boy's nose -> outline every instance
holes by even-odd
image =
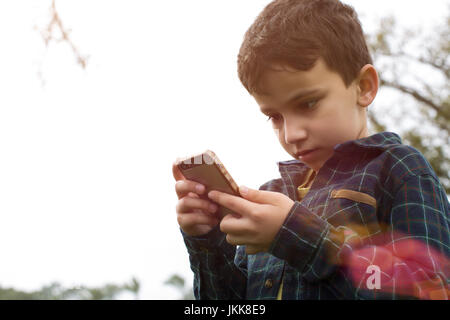
[[[285,121],[284,139],[286,144],[298,144],[299,139],[300,140],[305,140],[305,139],[307,135],[305,129],[301,128],[299,125],[292,122]]]

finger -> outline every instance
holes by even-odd
[[[180,199],[189,194],[190,192],[199,194],[203,194],[205,192],[205,188],[206,187],[201,184],[194,181],[188,180],[177,180],[175,184],[175,188],[178,198],[179,199]]]
[[[230,234],[227,234],[226,237],[226,241],[230,244],[234,246],[241,245],[246,245],[247,243],[245,238],[243,237],[238,236]]]
[[[183,180],[185,179],[184,175],[182,174],[177,165],[177,161],[174,161],[172,165],[172,170],[173,176],[176,181]]]
[[[263,190],[257,190],[249,188],[245,186],[240,186],[239,191],[241,195],[244,199],[249,200],[249,201],[261,204],[277,204],[279,201],[280,197],[282,194],[281,193]]]
[[[189,228],[196,225],[217,225],[220,221],[214,216],[200,212],[197,213],[186,213],[178,214],[177,217],[178,224],[183,228]]]
[[[176,212],[179,213],[190,213],[195,211],[193,210],[199,209],[210,213],[214,213],[217,211],[218,207],[217,205],[207,200],[198,198],[186,197],[182,197],[177,203],[176,208]]]
[[[257,204],[255,204],[247,200],[240,197],[221,192],[215,190],[208,192],[208,197],[213,201],[217,203],[222,206],[227,208],[234,212],[235,212],[244,216],[253,214],[257,208]]]
[[[226,238],[227,242],[233,245],[245,245],[253,243],[255,238],[251,226],[250,220],[243,217],[237,218],[230,214],[229,214],[224,217],[220,223],[220,230],[227,235]]]
[[[226,240],[229,244],[237,246],[238,245],[242,245],[246,246],[246,253],[254,254],[255,253],[260,252],[267,251],[264,246],[261,245],[253,242],[252,239],[245,235],[239,236],[240,235],[231,234],[227,234],[226,236]],[[247,246],[248,248],[248,253],[247,250]]]
[[[241,216],[237,217],[230,214],[227,214],[222,220],[220,225],[220,229],[223,233],[233,235],[239,237],[243,235],[247,236],[251,236],[252,232],[249,219],[245,218]]]
[[[198,194],[196,193],[190,192],[186,195],[189,197],[196,198],[200,198]]]

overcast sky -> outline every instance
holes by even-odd
[[[191,285],[192,278],[187,254],[176,222],[175,207],[177,201],[170,164],[177,158],[207,149],[215,151],[237,182],[255,188],[278,176],[276,161],[290,159],[278,143],[269,124],[238,80],[236,69],[236,58],[244,33],[268,1],[217,0],[171,1],[56,0],[57,9],[66,27],[72,29],[71,38],[82,54],[90,56],[85,71],[78,65],[68,43],[52,43],[47,49],[35,26],[42,30],[49,21],[50,0],[5,0],[0,2],[0,37],[2,44],[0,55],[0,254],[0,284],[30,291],[57,280],[65,286],[100,286],[106,283],[125,283],[135,276],[142,284],[141,299],[177,299],[180,293],[162,283],[172,274],[183,275]],[[407,28],[424,26],[424,33],[444,17],[448,1],[348,0],[344,2],[354,5],[367,32],[371,31],[381,17],[392,14]]]

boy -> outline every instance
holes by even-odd
[[[448,289],[450,236],[448,215],[450,206],[442,185],[430,165],[419,151],[403,144],[397,133],[385,132],[369,136],[367,128],[367,109],[378,92],[378,77],[369,54],[357,15],[352,8],[336,0],[275,0],[266,7],[247,32],[238,56],[238,69],[240,80],[272,123],[281,145],[295,160],[278,163],[281,176],[262,185],[259,191],[240,186],[241,198],[211,190],[208,195],[210,201],[198,198],[204,191],[204,186],[185,179],[174,165],[173,170],[178,198],[177,215],[194,273],[194,295],[198,299],[448,299]],[[218,204],[227,207],[240,216],[227,215],[220,222],[214,214]]]

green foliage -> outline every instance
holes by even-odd
[[[378,31],[370,35],[366,35],[367,41],[374,58],[374,63],[380,73],[380,86],[392,89],[413,101],[413,105],[406,103],[406,98],[404,104],[395,107],[403,109],[401,114],[408,115],[412,107],[419,111],[421,118],[414,119],[416,125],[412,128],[402,130],[398,127],[402,122],[402,118],[393,118],[396,127],[390,128],[380,120],[386,114],[381,114],[375,110],[370,110],[368,114],[370,122],[376,132],[389,131],[398,132],[402,138],[403,142],[414,147],[423,153],[440,179],[448,195],[450,194],[450,77],[450,63],[449,59],[450,47],[450,16],[447,12],[447,19],[440,25],[436,25],[433,34],[422,34],[421,29],[413,30],[399,30],[393,17],[388,17],[381,20]],[[423,70],[428,70],[425,76],[419,73]]]
[[[101,287],[95,287],[91,288],[83,286],[67,288],[62,287],[59,283],[55,282],[43,287],[40,289],[35,291],[27,292],[10,288],[6,288],[0,287],[0,300],[113,300],[120,294],[126,292],[132,293],[137,299],[140,288],[140,285],[137,279],[133,278],[130,283],[121,285],[108,284]]]
[[[186,286],[184,278],[176,274],[174,274],[164,282],[164,284],[172,286],[179,291],[181,295],[180,300],[194,300],[195,298],[193,294],[193,292],[192,287],[188,286]]]

